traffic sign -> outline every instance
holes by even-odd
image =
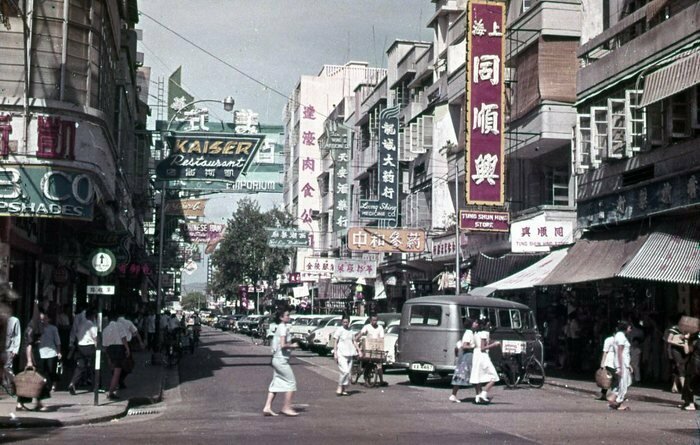
[[[94,273],[98,276],[105,276],[110,274],[116,267],[116,259],[111,250],[105,249],[97,249],[91,254],[90,261],[90,265]]]
[[[87,285],[87,294],[96,295],[115,295],[115,285]]]

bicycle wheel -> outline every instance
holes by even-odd
[[[540,388],[543,386],[545,379],[545,372],[544,368],[537,358],[531,357],[528,361],[525,370],[524,378],[527,382],[530,387],[536,388]]]
[[[510,361],[506,361],[501,364],[500,371],[499,375],[505,384],[508,389],[514,389],[517,385],[517,370],[516,366]]]
[[[376,386],[377,382],[378,374],[376,368],[376,364],[372,363],[368,363],[365,368],[363,374],[365,386],[370,387]]]
[[[362,366],[361,362],[357,361],[353,361],[353,366],[352,364],[350,379],[352,384],[356,384],[359,380],[359,379],[363,372]]]

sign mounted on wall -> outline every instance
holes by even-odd
[[[241,173],[246,170],[255,156],[264,139],[264,135],[235,135],[219,133],[199,132],[182,133],[176,132],[174,136],[168,138],[172,153],[165,159],[159,162],[156,168],[157,177],[161,180],[215,180],[235,182]]]
[[[90,174],[75,170],[45,166],[5,165],[0,166],[0,216],[29,217],[44,217],[86,220],[91,221],[93,217],[94,187]]]
[[[399,161],[399,145],[398,141],[399,135],[399,116],[400,108],[396,106],[382,110],[379,117],[379,133],[378,156],[378,200],[360,200],[359,209],[359,215],[361,219],[385,222],[390,227],[398,226],[399,208],[399,196],[400,192],[399,183],[400,176]]]
[[[466,122],[466,205],[485,205],[502,206],[504,202],[504,108],[505,104],[504,71],[505,39],[505,3],[482,1],[469,1],[468,5],[466,38],[468,59],[466,65],[466,95],[467,99]]]
[[[426,242],[425,231],[421,229],[383,229],[364,227],[354,227],[349,229],[348,234],[348,249],[354,251],[385,252],[410,253],[417,253],[424,252],[426,248]]]

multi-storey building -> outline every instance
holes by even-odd
[[[3,56],[0,60],[0,171],[4,185],[0,200],[0,280],[9,281],[22,297],[14,309],[22,319],[29,317],[32,299],[40,299],[50,310],[75,301],[85,301],[86,286],[91,280],[87,262],[89,253],[96,247],[113,247],[119,264],[136,265],[145,255],[143,220],[148,215],[151,199],[148,179],[149,139],[145,129],[147,107],[139,92],[147,87],[147,72],[142,73],[141,83],[137,78],[141,62],[136,50],[137,33],[133,27],[138,20],[136,1],[97,0],[92,2],[60,0],[55,2],[2,2],[3,21],[0,26]],[[145,298],[143,268],[129,267],[113,277],[123,304],[131,305]]]
[[[639,305],[623,306],[637,315],[649,311],[674,318],[680,312],[698,314],[700,299],[700,230],[699,217],[700,203],[698,142],[700,135],[699,104],[700,92],[700,3],[691,0],[667,1],[635,1],[585,2],[582,40],[577,52],[580,68],[577,73],[577,112],[572,156],[578,180],[577,203],[577,224],[584,234],[557,269],[545,280],[545,284],[564,284],[585,295],[604,296],[615,294]]]
[[[319,145],[319,139],[324,131],[324,125],[329,115],[346,97],[350,97],[357,86],[362,84],[373,85],[384,75],[385,70],[370,67],[364,62],[350,62],[342,66],[325,65],[317,76],[302,76],[285,108],[284,124],[285,132],[285,176],[284,203],[286,210],[296,218],[298,227],[312,232],[312,246],[307,249],[298,249],[292,268],[301,271],[305,257],[327,255],[331,247],[333,214],[327,205],[323,206],[324,192],[328,183],[328,175],[324,173],[323,162]],[[319,275],[303,275],[303,279],[316,284]]]

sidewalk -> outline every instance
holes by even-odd
[[[134,405],[156,403],[162,400],[163,383],[166,370],[160,365],[150,366],[151,353],[144,351],[134,351],[134,357],[136,364],[133,372],[126,379],[127,388],[119,391],[120,400],[114,401],[108,400],[106,393],[99,393],[99,406],[94,406],[94,393],[80,388],[75,396],[71,396],[67,390],[60,390],[52,393],[51,398],[44,401],[44,405],[49,409],[45,412],[29,411],[16,411],[16,398],[10,397],[5,393],[0,394],[0,428],[52,427],[85,424],[106,421],[126,415],[129,408]],[[103,364],[102,376],[103,388],[108,381],[110,373],[105,369]],[[70,378],[64,375],[64,381]]]

